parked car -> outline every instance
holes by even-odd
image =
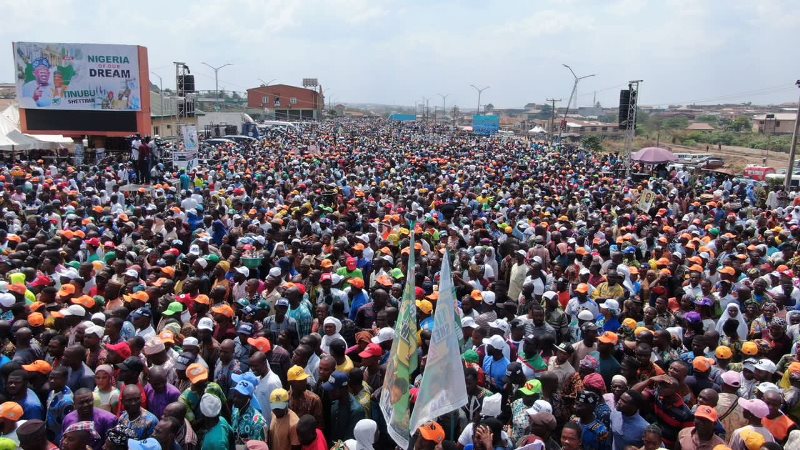
[[[720,168],[724,166],[724,159],[717,157],[712,157],[708,156],[696,161],[696,165],[698,168],[709,169],[715,169]]]

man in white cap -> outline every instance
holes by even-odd
[[[502,336],[496,335],[483,339],[486,351],[482,367],[486,374],[487,382],[494,390],[502,391],[505,385],[505,375],[507,367],[510,363],[509,359],[504,354],[507,344]]]
[[[222,404],[220,399],[214,395],[207,393],[202,396],[200,403],[201,421],[203,424],[202,428],[207,430],[202,442],[201,448],[216,449],[225,449],[229,447],[233,437],[233,430],[225,418],[220,415]]]

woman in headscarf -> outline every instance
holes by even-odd
[[[347,345],[345,340],[340,333],[342,328],[342,324],[340,320],[333,317],[327,317],[323,323],[323,328],[324,334],[321,341],[321,348],[324,353],[330,353],[330,344],[334,341],[339,340],[343,341]]]
[[[94,397],[94,406],[109,412],[116,412],[120,398],[120,392],[116,385],[114,378],[114,370],[110,365],[102,364],[95,369],[95,380],[96,386],[93,393]]]
[[[740,340],[745,341],[747,340],[748,329],[747,324],[738,304],[736,303],[730,303],[724,311],[715,326],[716,331],[720,333],[721,336],[725,336],[723,329],[723,327],[728,319],[737,322],[737,333]]]
[[[374,450],[373,444],[376,442],[378,428],[376,422],[370,419],[363,419],[356,423],[353,431],[354,439],[345,440],[345,445],[348,450]]]

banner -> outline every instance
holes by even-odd
[[[424,372],[417,399],[411,418],[411,430],[415,430],[424,423],[462,407],[468,402],[458,336],[462,334],[460,326],[456,322],[456,295],[450,267],[449,254],[446,252],[443,258],[440,275],[439,297],[434,315],[434,324]]]
[[[416,115],[414,114],[406,114],[394,113],[389,116],[389,120],[391,121],[406,122],[415,121],[416,119]]]
[[[141,110],[141,89],[139,77],[138,47],[128,45],[80,44],[17,42],[13,43],[16,79],[16,92],[20,107],[30,109],[58,109],[137,111]]]
[[[182,125],[182,134],[184,146],[185,151],[190,152],[197,152],[199,147],[198,144],[198,137],[197,130],[196,126],[188,125]]]
[[[473,134],[487,136],[495,134],[499,131],[499,116],[473,115]]]
[[[380,407],[386,422],[389,435],[402,449],[408,449],[412,428],[410,428],[410,388],[412,384],[411,376],[416,370],[418,365],[415,290],[415,266],[414,235],[412,231],[409,245],[410,251],[406,281],[395,329],[395,336],[386,367],[386,373],[380,399]],[[414,222],[408,227],[414,230]]]

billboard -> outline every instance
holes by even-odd
[[[17,42],[13,44],[17,98],[22,109],[138,111],[142,110],[138,46],[128,45],[48,43]]]
[[[477,135],[482,135],[487,136],[495,134],[499,131],[499,116],[473,115],[473,133]]]
[[[402,122],[415,121],[416,119],[416,115],[414,114],[406,114],[394,113],[389,116],[389,120],[394,121]]]

